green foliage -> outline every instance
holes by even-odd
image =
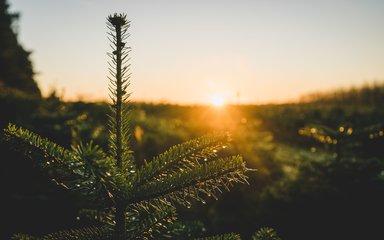
[[[11,240],[37,240],[37,238],[26,234],[14,234],[11,238]]]
[[[299,130],[299,134],[313,139],[319,143],[323,144],[324,149],[332,153],[336,159],[339,159],[347,157],[363,157],[356,153],[361,148],[363,153],[366,142],[371,142],[383,139],[384,131],[383,124],[379,123],[373,125],[361,127],[357,129],[352,127],[351,124],[343,124],[335,129],[324,125],[318,124],[314,124],[308,125],[304,127]],[[311,148],[313,152],[317,151],[315,147]]]
[[[162,235],[160,239],[162,238],[167,239],[181,240],[186,239],[190,239],[198,237],[204,236],[206,231],[207,231],[203,224],[199,221],[189,221],[187,222],[177,221],[170,225],[169,225]]]
[[[252,240],[281,240],[281,238],[279,237],[274,229],[265,227],[266,228],[261,228],[252,236]]]
[[[209,237],[200,238],[194,239],[197,240],[241,240],[241,239],[240,235],[232,233],[228,233],[230,234],[217,235]]]
[[[45,235],[40,239],[149,239],[169,236],[173,235],[165,230],[176,220],[175,205],[178,204],[190,207],[192,199],[205,203],[206,198],[210,197],[217,198],[217,194],[232,187],[236,183],[247,183],[247,178],[244,173],[248,171],[241,156],[223,156],[218,153],[229,145],[229,137],[225,134],[204,136],[173,147],[140,166],[135,161],[133,153],[128,144],[131,134],[129,109],[126,101],[129,96],[126,89],[129,85],[129,66],[127,62],[129,49],[125,47],[125,41],[129,24],[124,14],[108,16],[108,26],[112,49],[110,67],[110,94],[112,102],[109,120],[109,148],[107,152],[92,142],[73,145],[71,149],[67,149],[30,131],[11,124],[4,130],[9,141],[14,141],[25,145],[27,153],[37,150],[40,161],[40,165],[53,179],[58,185],[72,191],[84,200],[84,216],[93,217],[94,224],[85,228],[62,231]],[[213,239],[239,239],[234,235],[230,234]],[[27,235],[15,235],[14,239],[25,239]]]
[[[381,190],[384,186],[383,161],[383,137],[382,130],[384,115],[382,110],[359,105],[337,106],[305,103],[261,106],[229,106],[219,112],[207,106],[186,106],[163,104],[130,103],[132,122],[132,130],[140,127],[143,133],[139,139],[132,133],[131,141],[139,172],[144,163],[142,159],[155,159],[157,154],[176,144],[211,131],[221,130],[223,125],[210,122],[219,114],[229,116],[233,124],[230,129],[233,134],[230,148],[222,149],[225,153],[229,151],[241,152],[249,167],[258,169],[257,174],[252,174],[248,180],[252,187],[240,186],[219,201],[210,201],[196,208],[179,208],[178,219],[200,219],[206,224],[208,231],[202,231],[205,235],[194,234],[185,236],[206,236],[213,233],[238,232],[245,239],[250,239],[254,232],[254,226],[274,226],[283,239],[325,239],[330,236],[337,236],[341,239],[358,239],[365,235],[371,238],[378,235],[381,228],[375,218],[379,218],[383,208],[384,197]],[[38,120],[31,122],[27,114],[23,115],[23,125],[55,140],[65,146],[91,140],[103,149],[107,149],[107,131],[104,131],[107,121],[108,105],[103,103],[63,102],[56,102],[44,100],[38,112],[34,113]],[[24,165],[19,161],[15,161],[13,154],[5,153],[4,158],[4,189],[9,188],[17,194],[4,190],[4,196],[12,200],[5,206],[9,216],[23,216],[24,212],[12,210],[21,206],[18,201],[26,192],[19,185],[15,186],[15,182],[28,180],[29,186],[40,186],[45,191],[50,191],[48,187],[40,182],[36,182],[30,167],[22,172],[18,169]],[[297,132],[303,128],[321,127],[326,126],[336,133],[340,131],[340,126],[344,127],[345,141],[341,143],[342,158],[336,162],[333,155],[337,145],[319,142],[311,137],[304,137]],[[46,211],[39,215],[41,222],[56,222],[55,226],[10,219],[9,226],[21,226],[17,231],[33,233],[37,235],[47,230],[54,231],[77,216],[72,216],[54,221],[48,220]],[[167,236],[171,239],[189,239],[168,234],[168,230],[173,232],[173,225],[167,225],[167,231],[161,230],[163,236]],[[76,224],[82,223],[86,219],[95,219],[94,216],[105,217],[95,212],[87,218],[80,215],[81,221],[73,220]],[[5,169],[11,163],[16,166],[10,171]],[[49,197],[53,195],[43,196],[33,193],[36,198]],[[11,227],[6,227],[4,231],[15,232]],[[348,128],[353,128],[352,135],[347,135]],[[76,134],[68,135],[71,129],[75,129]],[[30,201],[28,194],[22,205]],[[13,145],[22,148],[19,142]],[[312,232],[317,232],[318,236],[313,236]],[[136,155],[138,151],[143,155]]]
[[[87,228],[70,230],[53,233],[46,235],[41,238],[43,240],[52,240],[50,239],[65,240],[77,239],[84,240],[100,240],[108,238],[109,235],[111,235],[111,232],[106,228],[89,227]]]

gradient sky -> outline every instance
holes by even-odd
[[[55,88],[66,99],[98,100],[107,98],[107,52],[109,48],[105,24],[107,15],[116,12],[125,12],[131,22],[129,44],[132,48],[132,83],[131,88],[133,100],[157,101],[177,103],[207,103],[216,95],[223,96],[228,102],[253,103],[292,100],[304,94],[384,79],[384,0],[334,0],[330,1],[244,0],[231,1],[217,0],[155,0],[151,1],[141,0],[134,1],[126,0],[8,0],[12,11],[20,12],[19,39],[25,48],[33,51],[32,57],[38,83],[44,94]]]

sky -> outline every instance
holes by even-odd
[[[108,73],[107,54],[110,50],[107,38],[106,17],[114,13],[126,13],[131,23],[127,45],[131,47],[131,84],[132,100],[141,101],[186,104],[206,104],[218,99],[230,103],[247,104],[292,101],[305,94],[384,80],[384,0],[326,0],[320,1],[300,0],[195,0],[191,1],[183,0],[110,0],[8,0],[11,11],[20,12],[21,16],[18,26],[19,40],[26,49],[30,50],[38,84],[45,96],[54,89],[66,100],[80,100],[95,101],[107,99]]]

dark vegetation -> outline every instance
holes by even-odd
[[[242,154],[249,167],[257,169],[256,173],[250,175],[250,186],[240,186],[230,193],[225,193],[219,201],[209,201],[204,206],[197,202],[198,208],[180,209],[180,218],[187,220],[201,220],[210,233],[238,232],[247,239],[259,228],[265,226],[273,227],[285,239],[356,239],[381,237],[380,219],[384,211],[382,203],[384,199],[384,136],[384,110],[371,105],[327,102],[256,106],[228,106],[222,109],[200,106],[159,105],[139,103],[133,103],[133,149],[139,162],[149,159],[173,145],[209,132],[226,129],[233,134],[233,152]],[[2,212],[8,226],[4,234],[20,232],[40,233],[76,225],[77,204],[76,199],[56,187],[54,183],[48,185],[44,176],[33,168],[34,163],[25,159],[21,154],[10,150],[2,143],[3,174],[1,182],[5,201]],[[54,96],[42,100],[36,99],[36,111],[21,115],[22,111],[2,114],[2,125],[10,121],[29,128],[67,147],[75,142],[92,140],[105,148],[107,143],[106,121],[107,105],[102,103],[64,102]]]
[[[250,186],[241,185],[229,193],[224,193],[220,201],[210,200],[205,205],[195,202],[193,209],[179,209],[179,217],[186,221],[202,220],[207,232],[214,234],[219,233],[238,232],[247,240],[259,228],[265,226],[273,227],[283,239],[382,239],[381,221],[384,211],[384,111],[382,107],[384,96],[384,84],[377,83],[359,88],[312,96],[303,103],[274,105],[228,106],[222,109],[204,106],[185,106],[137,103],[132,103],[133,149],[139,165],[173,145],[216,130],[230,130],[233,138],[231,151],[242,154],[249,167],[257,169],[256,173],[249,175]],[[107,145],[107,121],[108,105],[104,103],[64,102],[54,94],[42,99],[33,79],[33,73],[27,53],[19,44],[4,45],[12,36],[3,23],[12,23],[6,18],[14,18],[14,15],[3,16],[6,11],[5,2],[0,0],[1,34],[1,45],[0,58],[9,57],[6,53],[16,53],[23,56],[24,60],[11,64],[15,68],[23,68],[10,73],[2,69],[13,69],[6,65],[13,61],[0,59],[0,128],[4,129],[9,122],[25,127],[68,148],[71,144],[92,140],[105,149]],[[0,145],[2,165],[0,178],[2,202],[0,206],[2,226],[0,232],[0,239],[8,239],[11,234],[21,232],[37,235],[85,224],[78,218],[79,198],[57,187],[44,172],[37,170],[36,163],[25,157],[23,152],[14,150],[19,148],[2,141]],[[27,72],[28,77],[6,78]]]

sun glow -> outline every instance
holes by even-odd
[[[211,104],[216,107],[223,107],[226,103],[225,98],[223,96],[217,95],[213,95],[211,99]]]

